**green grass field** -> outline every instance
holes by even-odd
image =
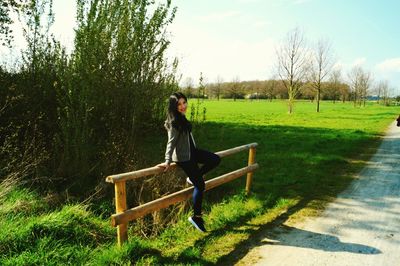
[[[132,229],[129,233],[130,241],[121,248],[116,247],[116,230],[110,226],[108,217],[94,215],[93,207],[76,204],[53,208],[50,200],[35,193],[33,189],[13,188],[6,193],[4,185],[0,190],[0,265],[118,265],[179,264],[183,265],[234,264],[246,253],[256,237],[275,224],[298,219],[305,215],[315,215],[333,198],[348,185],[373,152],[386,128],[396,117],[399,112],[399,107],[386,107],[371,103],[364,107],[355,108],[349,103],[322,102],[320,114],[315,112],[315,104],[308,102],[296,102],[294,113],[289,116],[285,101],[205,101],[207,120],[193,131],[198,147],[216,151],[223,150],[253,142],[258,142],[256,160],[261,167],[254,174],[252,194],[249,198],[244,195],[245,177],[205,193],[205,222],[210,232],[203,234],[199,233],[187,223],[188,213],[182,212],[175,222],[153,238],[142,238]],[[162,161],[166,142],[165,131],[158,135],[146,136],[138,152],[149,155],[142,159],[144,168]],[[209,174],[209,178],[240,168],[247,164],[247,153],[243,152],[223,159],[220,167]]]

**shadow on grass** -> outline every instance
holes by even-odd
[[[230,232],[247,233],[248,237],[235,246],[233,251],[219,258],[216,262],[206,261],[204,265],[233,265],[241,259],[265,237],[265,232],[270,229],[274,228],[283,224],[290,216],[308,205],[309,200],[303,200],[279,216],[271,222],[260,226],[245,226],[248,228],[241,230],[235,229],[243,225],[248,225],[248,222],[255,216],[250,214],[243,216],[236,220],[226,224],[223,228],[211,231],[208,235],[201,239],[197,240],[193,246],[197,247],[199,249],[203,250],[206,244],[211,240],[225,235]]]
[[[351,175],[361,168],[374,152],[379,142],[378,137],[359,130],[345,130],[283,126],[255,126],[232,124],[206,123],[202,128],[196,138],[199,147],[215,151],[219,151],[254,142],[258,143],[256,155],[256,161],[261,167],[255,172],[252,190],[258,197],[271,193],[284,197],[309,197],[313,195],[329,195],[334,196],[340,191],[344,189],[352,179]],[[223,158],[221,165],[207,176],[213,177],[232,171],[247,165],[248,152],[242,153]],[[207,193],[207,199],[218,201],[226,192],[236,194],[245,187],[245,178],[241,178]]]
[[[201,258],[201,254],[200,254],[193,248],[188,248],[183,251],[182,251],[178,257],[179,258],[167,257],[163,256],[159,250],[155,249],[145,249],[143,250],[144,256],[141,258],[146,257],[152,257],[153,261],[152,260],[151,264],[172,265],[176,265],[177,263],[181,263],[185,265],[209,265],[210,263],[206,260]],[[135,253],[135,257],[139,258],[141,257],[136,254]],[[133,260],[132,262],[134,265],[137,261]]]
[[[358,130],[348,130],[284,126],[261,126],[207,122],[194,131],[197,147],[214,151],[220,151],[253,142],[258,142],[256,161],[261,167],[254,174],[252,191],[256,197],[267,200],[270,195],[274,195],[275,200],[279,198],[301,198],[300,202],[270,223],[261,226],[256,229],[246,229],[249,236],[234,247],[233,251],[219,258],[216,263],[230,265],[240,260],[259,240],[266,230],[281,225],[293,214],[302,209],[315,199],[324,199],[335,196],[346,188],[353,179],[353,174],[360,170],[376,149],[378,142],[378,136]],[[228,223],[224,227],[213,231],[198,241],[191,247],[184,250],[174,259],[158,257],[163,262],[168,263],[177,262],[184,263],[215,264],[204,258],[199,258],[198,253],[203,251],[205,247],[210,241],[225,235],[239,226],[248,223],[254,216],[254,212],[247,215],[241,216]],[[230,183],[214,189],[206,193],[206,201],[211,204],[244,190],[245,178],[241,178]],[[247,164],[247,153],[243,152],[223,159],[221,165],[207,176],[211,178],[215,176],[241,168]],[[344,245],[343,249],[352,250],[351,246]],[[272,206],[263,206],[264,211]],[[321,205],[316,207],[321,210]]]

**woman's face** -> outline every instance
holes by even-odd
[[[187,105],[188,105],[185,99],[184,98],[180,98],[178,101],[177,108],[178,112],[182,114],[183,115],[185,115],[187,109]]]

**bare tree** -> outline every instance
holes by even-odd
[[[309,78],[311,83],[313,87],[316,91],[316,97],[317,107],[316,111],[319,112],[320,110],[320,104],[322,83],[331,71],[333,64],[331,49],[331,43],[327,40],[320,39],[317,43],[315,49],[312,53],[312,57],[310,66],[309,70]]]
[[[332,94],[334,102],[339,97],[337,96],[342,95],[342,99],[344,103],[345,99],[345,95],[341,89],[342,81],[342,76],[341,69],[336,69],[331,72],[330,77],[329,79],[332,91]]]
[[[250,94],[250,99],[256,98],[258,100],[263,93],[264,88],[265,84],[266,83],[258,80],[255,81],[253,81],[249,82],[250,87],[251,86],[249,91],[245,90],[247,92]]]
[[[380,99],[382,96],[383,103],[384,105],[388,105],[389,97],[389,85],[387,80],[383,80],[379,81],[376,87],[378,94],[378,104]]]
[[[375,86],[375,91],[377,98],[377,104],[381,103],[380,102],[381,97],[382,93],[382,84],[384,81],[382,81],[382,80],[378,82]]]
[[[372,76],[371,72],[368,71],[368,72],[363,71],[360,82],[360,86],[361,98],[364,108],[365,107],[367,95],[372,83]],[[361,101],[360,104],[361,106]]]
[[[222,91],[222,87],[223,79],[219,74],[216,78],[215,83],[213,87],[213,92],[215,96],[216,96],[218,101],[220,100],[220,96]]]
[[[364,107],[368,91],[371,85],[372,81],[372,77],[370,72],[367,72],[363,70],[361,66],[354,66],[348,75],[350,88],[354,103],[354,107],[358,104],[360,107],[363,103]]]
[[[296,28],[289,32],[284,42],[276,51],[278,59],[277,66],[277,73],[284,85],[287,90],[288,94],[288,103],[289,113],[293,112],[294,101],[304,83],[307,73],[307,51],[305,45],[305,41],[304,34],[298,29],[300,28]]]
[[[313,103],[316,98],[315,90],[313,84],[311,82],[307,82],[302,86],[301,91],[301,95],[299,96],[303,99],[308,99]]]
[[[234,79],[233,77],[232,83],[229,89],[229,93],[231,94],[231,98],[232,96],[235,102],[239,95],[241,95],[241,91],[242,87],[240,83],[240,80],[238,76],[237,75]]]
[[[189,77],[187,77],[184,82],[184,85],[183,90],[187,97],[193,97],[194,93],[194,83],[193,78]]]
[[[354,106],[356,106],[358,101],[359,101],[361,92],[360,87],[360,81],[363,74],[363,71],[361,67],[359,66],[354,66],[350,71],[348,74],[349,85],[350,89],[351,96],[353,100],[354,104]]]
[[[263,87],[262,93],[263,93],[271,102],[275,94],[278,83],[275,78],[271,78],[273,79],[268,80]]]

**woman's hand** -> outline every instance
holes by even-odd
[[[164,168],[164,172],[165,172],[169,169],[170,165],[169,163],[165,162],[157,165],[155,166],[159,167]]]

